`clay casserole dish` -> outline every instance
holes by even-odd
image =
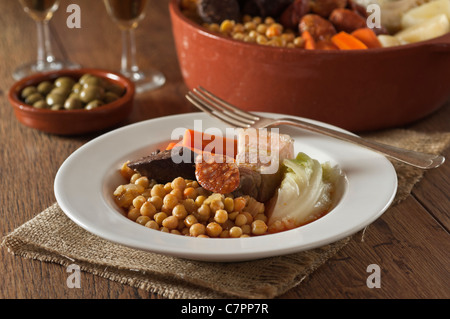
[[[179,0],[171,0],[169,6],[175,43],[182,75],[187,86],[191,89],[200,85],[233,104],[249,111],[263,111],[295,115],[322,121],[353,131],[365,131],[400,126],[422,118],[436,110],[446,102],[450,97],[450,34],[426,41],[397,47],[363,50],[311,50],[283,48],[266,46],[229,39],[212,33],[184,16],[179,9]]]

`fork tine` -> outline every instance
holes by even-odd
[[[225,107],[204,93],[195,88],[194,87],[193,91],[196,95],[203,99],[210,107],[212,109],[225,113],[234,119],[245,123],[249,125],[251,125],[255,123],[255,121],[251,119],[244,118],[238,114],[233,111],[231,111],[226,107]]]
[[[229,116],[224,113],[218,111],[214,109],[211,109],[209,105],[204,102],[206,101],[204,101],[193,93],[192,92],[188,92],[185,97],[194,105],[201,110],[215,117],[229,125],[233,127],[249,127],[249,125],[229,117]]]
[[[210,92],[201,86],[199,86],[198,89],[212,98],[219,102],[224,106],[230,110],[250,120],[257,121],[260,119],[259,117],[243,110],[238,108],[235,106],[225,101],[219,97]]]

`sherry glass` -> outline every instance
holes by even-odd
[[[25,12],[36,22],[37,28],[37,41],[38,45],[37,50],[37,57],[36,61],[30,62],[20,66],[13,72],[13,78],[17,80],[34,73],[58,70],[65,68],[77,68],[79,65],[69,61],[62,61],[55,58],[52,51],[49,26],[48,23],[52,18],[54,13],[58,8],[59,4],[59,0],[19,0]]]
[[[109,15],[118,26],[122,33],[122,52],[120,73],[124,75],[134,82],[136,87],[136,92],[140,93],[158,88],[165,83],[165,76],[159,71],[152,69],[141,70],[137,65],[135,36],[134,32],[140,21],[144,18],[145,14],[144,10],[146,5],[147,0],[104,0],[107,11]]]

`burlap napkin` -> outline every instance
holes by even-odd
[[[109,242],[89,233],[69,220],[56,203],[4,237],[2,244],[11,253],[15,255],[47,262],[52,262],[66,266],[75,263],[84,271],[121,283],[156,293],[160,296],[170,298],[204,299],[209,298],[275,298],[298,284],[349,242],[349,237],[332,244],[312,250],[293,254],[246,262],[230,263],[214,263],[193,261],[146,252],[129,248]],[[426,134],[408,130],[389,130],[380,133],[370,134],[365,137],[389,144],[430,153],[441,153],[450,143],[450,133],[440,133]],[[394,161],[398,176],[399,186],[393,206],[407,197],[413,187],[423,176],[424,171]]]

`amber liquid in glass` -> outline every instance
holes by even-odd
[[[58,0],[19,0],[26,13],[35,20],[37,21],[50,20],[53,14],[58,8]]]
[[[120,28],[125,29],[129,29],[136,28],[139,22],[144,16],[144,10],[147,0],[104,0],[108,13],[119,26]]]

